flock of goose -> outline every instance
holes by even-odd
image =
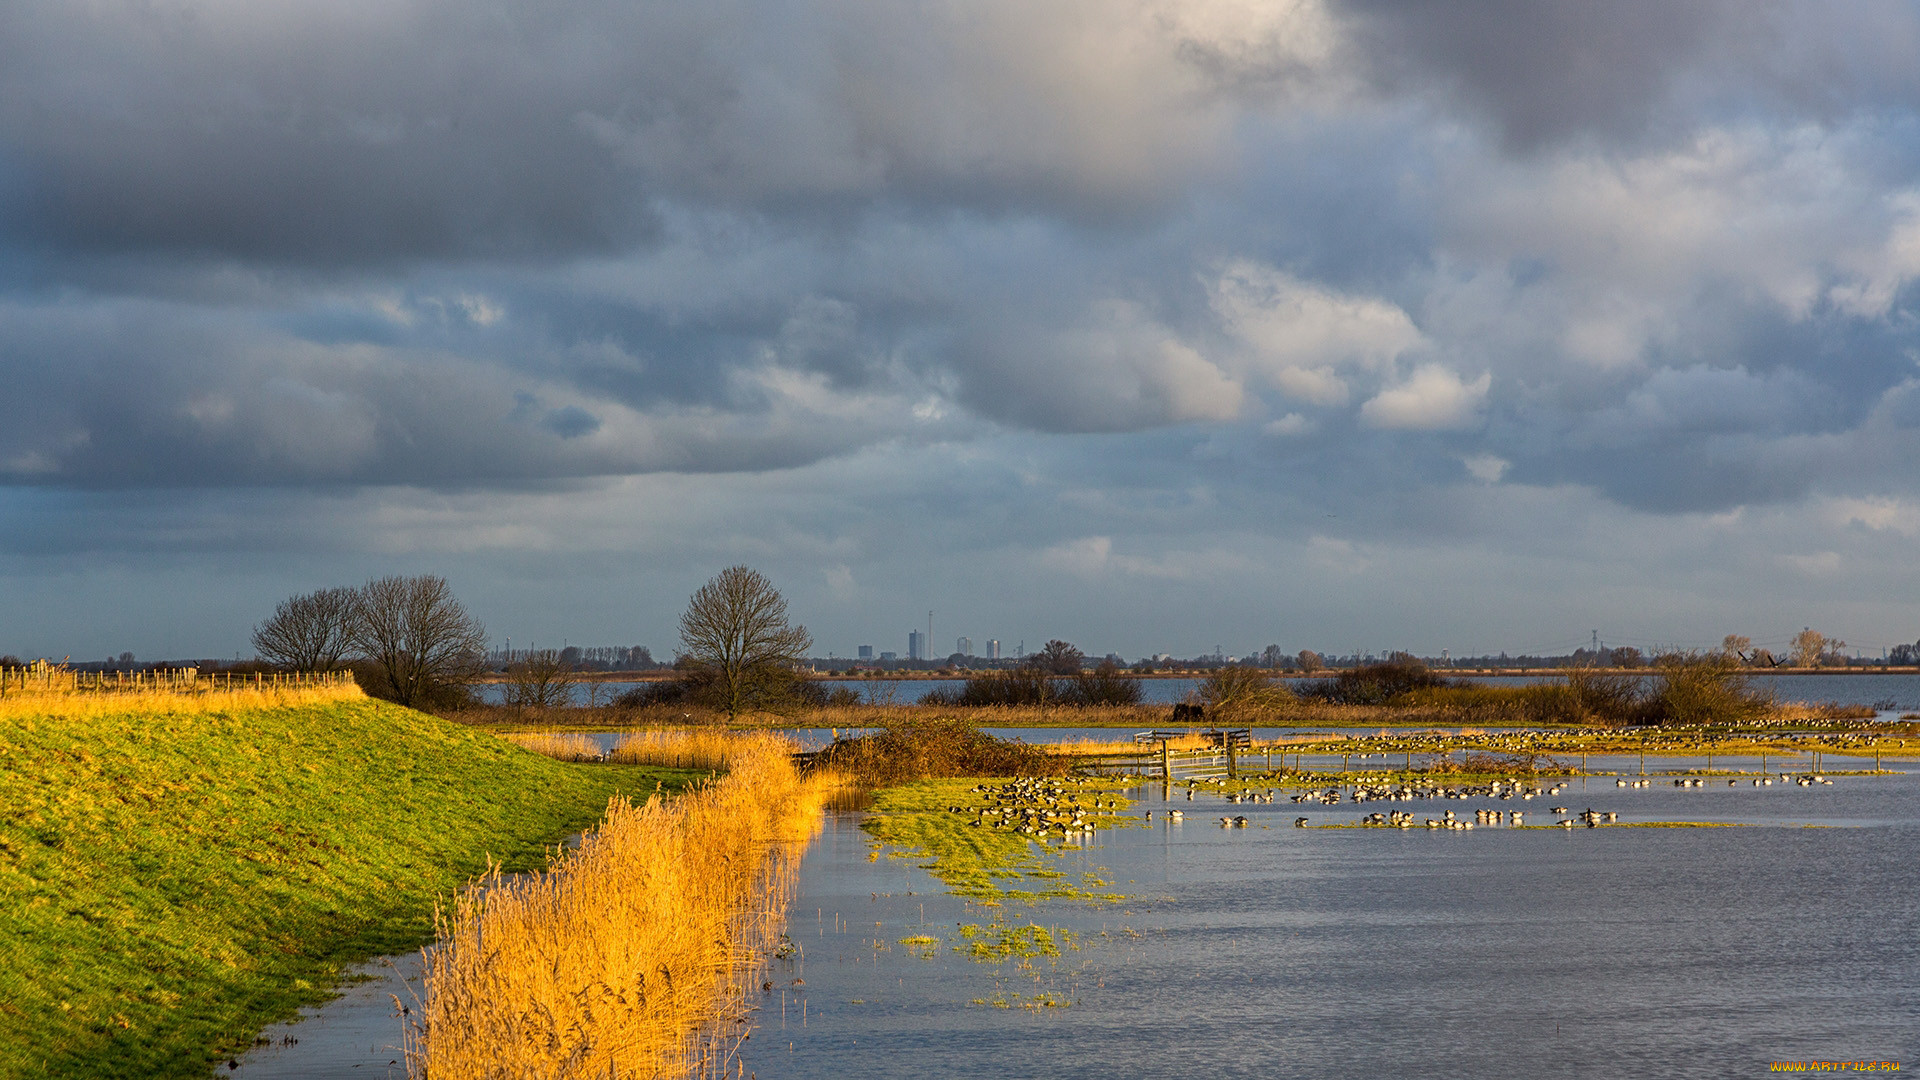
[[[1103,798],[1096,792],[1089,803],[1083,804],[1079,793],[1068,789],[1095,781],[1085,778],[1019,778],[1000,785],[975,785],[969,792],[984,797],[984,805],[947,807],[949,813],[974,815],[971,826],[1010,830],[1043,842],[1057,835],[1063,840],[1090,837],[1096,827],[1089,817],[1112,816],[1119,808],[1119,799]]]
[[[1001,784],[977,784],[970,791],[983,797],[981,805],[946,807],[950,813],[974,815],[971,826],[1010,830],[1043,842],[1056,836],[1065,840],[1089,837],[1095,829],[1094,819],[1116,817],[1122,801],[1096,790],[1085,803],[1077,787],[1098,781],[1092,778],[1021,778]],[[1419,787],[1381,777],[1362,777],[1346,792],[1340,787],[1310,790],[1289,797],[1292,803],[1336,806],[1344,802],[1487,799],[1524,801],[1560,795],[1566,786],[1565,780],[1543,787],[1498,780],[1481,785]],[[1411,811],[1373,812],[1359,819],[1359,826],[1403,829],[1470,830],[1478,826],[1524,827],[1526,811],[1486,807],[1475,810],[1472,822],[1457,818],[1453,810],[1421,820]],[[1567,829],[1618,823],[1618,812],[1586,809],[1576,815],[1567,806],[1552,806],[1552,825]],[[1274,803],[1276,792],[1223,789],[1215,792],[1227,803]],[[1777,780],[1783,784],[1790,780],[1800,787],[1833,786],[1833,780],[1817,773],[1796,776],[1782,773]],[[1246,828],[1252,823],[1246,816],[1221,816],[1217,822],[1223,829]],[[1653,782],[1648,778],[1622,778],[1615,780],[1616,788],[1646,788]],[[1193,801],[1196,791],[1221,782],[1197,779],[1188,781],[1185,800]],[[1181,808],[1158,811],[1159,819],[1178,825],[1187,817]],[[1675,788],[1705,787],[1704,777],[1678,777],[1672,781]],[[1776,784],[1774,775],[1748,779],[1756,787]],[[1309,817],[1295,817],[1294,827],[1309,827]],[[1144,821],[1155,821],[1156,811],[1144,811]],[[1728,779],[1729,787],[1741,780]]]

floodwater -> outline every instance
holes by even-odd
[[[421,989],[422,958],[418,952],[377,959],[352,969],[339,997],[324,1005],[305,1008],[297,1019],[263,1030],[256,1048],[239,1059],[237,1069],[217,1064],[214,1075],[267,1080],[331,1080],[335,1078],[367,1078],[371,1080],[397,1080],[407,1075],[401,1049],[404,1019],[399,1007],[414,1008]]]
[[[1613,777],[1578,778],[1532,800],[1444,799],[1319,805],[1227,803],[1215,795],[1155,784],[1134,791],[1153,814],[1060,856],[1061,870],[1096,875],[1130,898],[1123,903],[1048,902],[989,908],[948,896],[914,858],[869,858],[873,844],[853,813],[833,815],[805,858],[789,928],[800,956],[774,966],[743,1050],[746,1073],[805,1080],[857,1077],[1276,1077],[1741,1076],[1766,1072],[1771,1061],[1896,1061],[1915,1069],[1920,1052],[1920,773],[1848,777],[1873,762],[1827,756],[1832,785],[1801,787],[1786,779],[1756,787],[1758,760],[1715,758],[1716,767],[1754,770],[1683,789],[1657,774],[1646,788],[1618,788]],[[360,985],[304,1023],[266,1031],[270,1045],[244,1058],[238,1074],[294,1079],[399,1075],[400,1023],[388,994],[411,1000],[395,972],[377,968],[386,981]],[[1620,822],[1729,822],[1736,828],[1323,829],[1378,810],[1473,821],[1475,809],[1524,810],[1529,825],[1554,822],[1553,806],[1618,812]],[[960,926],[1043,925],[1063,946],[1060,957],[980,963],[963,954]],[[1634,756],[1591,761],[1638,780]],[[1651,772],[1703,767],[1705,760],[1661,758]],[[1246,828],[1220,828],[1220,815],[1247,816]],[[1188,819],[1166,823],[1167,798]]]
[[[745,1057],[747,1071],[792,1078],[967,1076],[1024,1077],[1613,1077],[1756,1076],[1774,1061],[1920,1061],[1920,776],[1836,777],[1834,786],[1737,786],[1617,788],[1610,777],[1571,782],[1559,796],[1531,801],[1447,800],[1315,806],[1233,804],[1172,790],[1188,820],[1103,833],[1090,850],[1067,855],[1067,870],[1097,870],[1138,898],[1125,904],[1008,904],[998,915],[1079,935],[1059,960],[981,964],[954,950],[960,924],[985,924],[997,913],[947,897],[913,860],[868,860],[868,839],[848,820],[822,835],[808,856],[792,923],[803,954],[763,1002]],[[1534,824],[1553,821],[1548,805],[1618,811],[1621,821],[1745,821],[1753,828],[1294,829],[1295,816],[1326,825],[1389,809],[1410,809],[1420,818],[1523,805]],[[941,938],[932,951],[897,944],[911,934]],[[1068,1001],[1065,1007],[1020,1008],[1043,993]],[[1221,829],[1219,814],[1247,815],[1248,828]]]

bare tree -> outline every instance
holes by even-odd
[[[717,704],[734,720],[745,707],[776,702],[791,690],[796,678],[794,670],[813,642],[805,627],[789,625],[786,601],[765,576],[745,566],[733,566],[716,575],[692,596],[679,624],[685,662],[692,674],[709,684]]]
[[[518,708],[547,709],[571,704],[573,686],[576,680],[574,666],[563,659],[563,654],[550,650],[530,651],[524,659],[508,666],[507,673],[511,681],[507,687],[506,704]]]
[[[1296,660],[1300,669],[1309,674],[1318,673],[1324,666],[1324,658],[1319,654],[1311,650],[1301,650],[1298,654]]]
[[[1747,636],[1729,634],[1723,639],[1722,652],[1728,657],[1743,661],[1748,660],[1748,655],[1752,648],[1751,638]]]
[[[1810,628],[1803,628],[1791,641],[1791,657],[1795,667],[1814,667],[1819,665],[1823,656],[1829,649],[1829,642],[1825,635]]]
[[[408,707],[422,701],[433,689],[466,681],[482,668],[486,639],[484,627],[454,598],[446,579],[434,575],[394,576],[371,580],[360,590],[352,643],[373,666],[393,700]]]
[[[273,616],[254,628],[252,642],[259,659],[299,672],[331,671],[337,668],[353,648],[354,620],[359,601],[359,591],[349,588],[325,588],[278,603]],[[123,662],[131,666],[132,654],[123,654]]]

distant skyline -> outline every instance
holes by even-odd
[[[1920,634],[1920,9],[1909,3],[1507,0],[1072,0],[1066,4],[554,0],[240,3],[0,6],[0,652],[85,658],[231,656],[282,597],[389,573],[442,573],[498,641],[643,644],[667,658],[687,595],[734,562],[769,574],[825,651],[899,651],[935,610],[934,642],[1065,638],[1093,655],[1405,648],[1420,654],[1568,651],[1586,642],[1707,647],[1733,632],[1774,648],[1808,625],[1871,655]]]

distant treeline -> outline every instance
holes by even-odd
[[[588,647],[568,646],[557,651],[541,649],[490,650],[486,655],[487,667],[497,670],[505,670],[515,664],[549,656],[555,657],[570,670],[583,672],[604,671],[646,671],[662,669],[672,665],[655,660],[647,646]]]

